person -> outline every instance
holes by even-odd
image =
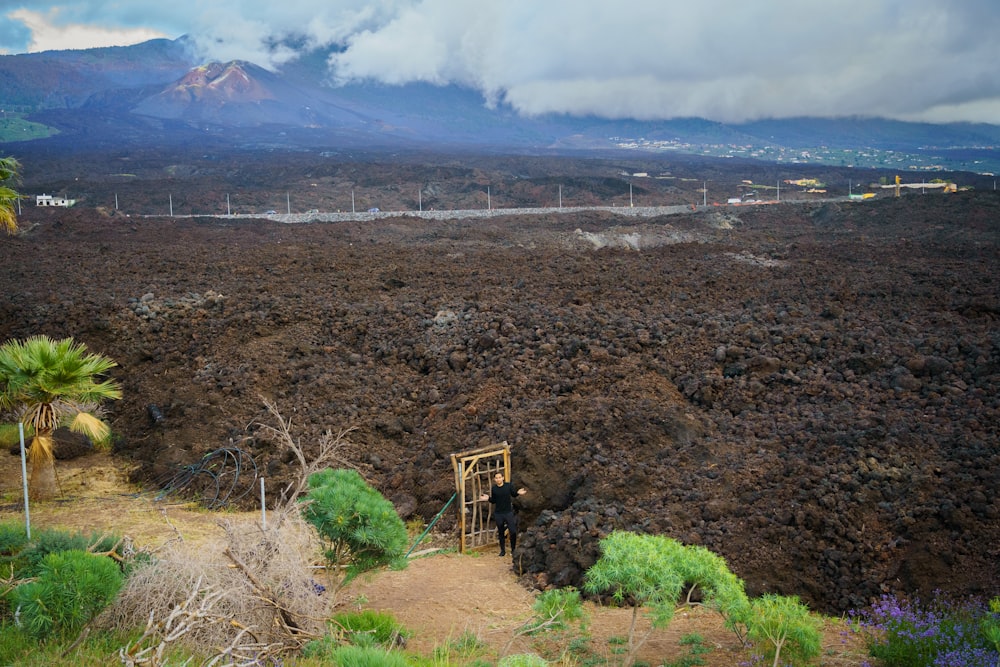
[[[505,531],[509,534],[510,550],[513,557],[516,546],[516,539],[517,519],[513,509],[513,500],[515,496],[520,496],[526,494],[526,489],[522,487],[515,492],[512,483],[505,481],[503,472],[497,472],[494,476],[494,481],[489,494],[484,493],[480,497],[480,501],[488,501],[495,505],[494,518],[496,524],[500,549],[499,557],[506,556],[505,543]]]

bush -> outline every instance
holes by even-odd
[[[533,653],[517,654],[504,657],[498,664],[498,667],[547,667],[548,663],[545,659],[538,655]]]
[[[995,597],[990,600],[988,607],[990,612],[981,619],[980,625],[983,635],[988,642],[993,645],[996,651],[1000,654],[1000,597]]]
[[[886,667],[998,667],[1000,656],[985,632],[990,625],[1000,623],[1000,602],[994,612],[980,600],[954,601],[938,595],[927,605],[918,600],[885,596],[869,608],[855,614],[858,631],[864,634],[870,655],[880,659]]]
[[[54,634],[67,635],[77,632],[112,601],[122,585],[123,577],[116,563],[109,558],[77,550],[48,554],[39,566],[36,580],[16,587],[11,593],[11,605],[19,611],[20,626],[31,636],[42,639]]]
[[[770,644],[768,654],[773,656],[773,664],[778,665],[783,652],[796,658],[795,664],[802,664],[819,655],[821,648],[821,621],[810,613],[808,608],[799,602],[798,597],[766,594],[752,601],[752,612],[749,618],[748,635],[752,640]]]
[[[8,521],[0,522],[0,563],[5,564],[12,562],[16,556],[20,553],[28,542],[25,526],[22,522]],[[10,572],[4,572],[0,574],[6,575]]]
[[[664,667],[696,667],[705,664],[705,660],[702,655],[710,653],[712,649],[705,645],[705,640],[703,636],[697,633],[690,633],[681,637],[678,643],[688,648],[688,653],[669,663],[664,663]]]
[[[344,576],[340,583],[341,587],[360,573],[385,565],[403,561],[408,539],[406,528],[392,504],[366,483],[357,471],[344,469],[327,469],[310,475],[308,479],[309,491],[304,498],[303,517],[314,526],[325,545],[324,553],[332,575],[343,570]]]
[[[152,617],[155,626],[170,621],[177,627],[183,624],[188,629],[183,634],[155,632],[143,638],[135,651],[145,650],[160,644],[181,644],[192,650],[212,655],[221,646],[232,646],[243,652],[253,650],[252,644],[266,644],[275,651],[300,648],[303,637],[324,635],[335,601],[315,580],[312,564],[319,549],[315,531],[294,511],[280,520],[269,520],[266,531],[253,519],[221,522],[226,532],[225,547],[220,551],[177,542],[157,551],[156,559],[132,572],[114,603],[100,619],[101,627],[123,632],[144,627]],[[247,634],[244,628],[253,628],[253,635]]]
[[[411,635],[391,614],[370,610],[365,610],[361,612],[347,612],[338,614],[333,617],[332,623],[341,628],[348,642],[358,646],[378,646],[389,648],[405,645],[406,639]]]
[[[33,538],[17,556],[18,561],[24,561],[21,569],[16,573],[19,578],[26,578],[36,576],[40,566],[47,556],[51,554],[69,551],[89,551],[108,552],[115,548],[121,538],[111,535],[103,535],[97,534],[85,535],[57,529],[45,529],[34,534]]]
[[[456,662],[460,664],[469,664],[471,659],[486,652],[489,646],[473,632],[466,630],[458,637],[450,641],[445,645],[435,647],[432,657],[434,664],[446,665]]]
[[[331,662],[339,667],[408,667],[408,661],[402,654],[376,647],[364,647],[349,645],[344,645],[336,648],[330,653]]]

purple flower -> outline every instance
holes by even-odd
[[[910,600],[893,596],[884,596],[866,609],[849,613],[856,631],[864,635],[871,655],[882,660],[887,667],[1000,667],[1000,656],[980,630],[982,621],[993,617],[982,600],[974,599],[956,601],[936,592],[932,602],[925,604],[918,599]]]

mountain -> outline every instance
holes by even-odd
[[[668,151],[795,162],[817,160],[852,166],[877,166],[892,151],[891,161],[942,169],[941,162],[1000,167],[995,150],[1000,144],[1000,126],[981,124],[917,124],[873,118],[820,119],[802,118],[726,124],[693,118],[658,121],[615,120],[554,114],[540,117],[523,117],[507,106],[488,107],[478,91],[457,86],[364,84],[333,87],[326,80],[329,51],[313,51],[273,73],[250,62],[201,63],[192,56],[186,38],[155,40],[132,46],[0,56],[0,102],[8,126],[13,118],[58,130],[58,142],[154,144],[169,141],[193,141],[206,135],[247,143],[302,145],[461,146],[515,150],[621,150]],[[30,135],[1,133],[0,141]]]
[[[79,108],[94,96],[112,91],[140,89],[163,86],[185,75],[195,63],[189,53],[186,40],[159,39],[128,47],[111,47],[82,50],[49,51],[38,53],[0,56],[0,102],[6,111],[21,110],[29,112],[55,108]]]

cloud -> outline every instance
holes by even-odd
[[[23,9],[18,9],[8,13],[7,17],[14,20],[14,24],[23,26],[20,31],[12,29],[11,36],[22,41],[27,52],[128,45],[166,36],[157,30],[145,28],[111,28],[82,23],[58,24],[59,12],[54,9],[44,13]]]
[[[1000,98],[1000,43],[991,35],[1000,34],[1000,6],[978,1],[952,3],[946,7],[930,1],[880,2],[846,0],[821,4],[786,0],[752,3],[709,0],[697,4],[638,0],[625,4],[596,0],[541,3],[525,0],[470,5],[464,0],[425,0],[406,8],[381,27],[353,35],[331,64],[340,81],[372,79],[391,83],[452,81],[479,88],[487,99],[506,102],[523,114],[565,113],[650,119],[697,115],[723,121],[802,115],[830,116],[879,115],[916,119],[954,115],[1000,123],[1000,117],[988,115]]]
[[[210,3],[188,0],[152,4],[147,0],[119,0],[114,3],[72,3],[51,11],[59,2],[33,0],[31,12],[16,14],[38,44],[43,28],[102,25],[115,34],[142,27],[173,36],[188,35],[207,59],[250,61],[276,70],[306,48],[335,47],[330,63],[331,80],[339,82],[376,81],[394,85],[415,82],[462,85],[481,91],[486,104],[505,104],[526,115],[561,113],[648,119],[695,116],[724,121],[806,115],[831,117],[857,115],[933,121],[964,120],[999,123],[1000,91],[1000,4],[992,0],[858,0],[741,2],[736,0],[630,0],[370,0],[214,0]],[[0,24],[0,38],[16,39],[16,26]],[[22,3],[0,0],[0,13]],[[31,16],[45,18],[44,24],[27,24]]]

